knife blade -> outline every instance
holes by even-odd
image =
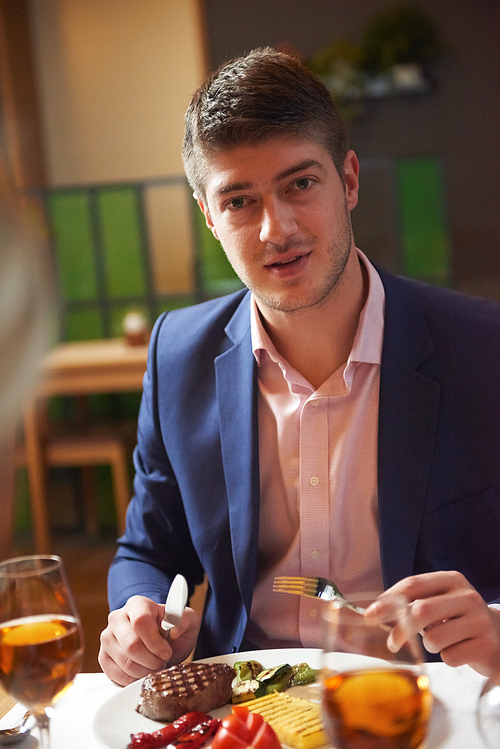
[[[163,617],[161,624],[161,632],[164,637],[168,638],[169,634],[171,628],[179,625],[182,615],[188,599],[188,588],[186,580],[181,574],[177,574],[172,583],[166,600]]]

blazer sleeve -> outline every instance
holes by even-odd
[[[195,586],[203,581],[203,570],[193,546],[178,486],[163,442],[158,415],[157,384],[158,380],[157,361],[158,334],[165,314],[157,322],[152,333],[138,421],[137,446],[134,452],[135,477],[134,482],[134,495],[128,508],[125,534],[118,540],[118,550],[109,570],[108,581],[108,599],[111,610],[122,607],[132,595],[142,595],[163,604],[174,575],[180,572],[187,578],[190,595]]]

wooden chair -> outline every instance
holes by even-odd
[[[85,424],[79,425],[71,431],[55,431],[48,428],[43,399],[34,399],[26,408],[24,416],[24,444],[17,450],[17,465],[24,464],[27,468],[35,546],[37,553],[47,553],[50,549],[50,533],[47,498],[48,494],[47,482],[49,468],[74,466],[82,469],[83,504],[86,532],[95,535],[98,531],[98,524],[93,467],[106,464],[111,466],[114,499],[119,535],[124,531],[126,510],[130,499],[130,485],[128,471],[128,462],[132,447],[130,424],[124,431],[112,424],[105,428],[93,428]]]
[[[10,434],[4,436],[0,443],[1,456],[0,457],[0,498],[2,506],[2,522],[0,525],[0,560],[5,559],[11,556],[13,516],[15,500],[15,433]]]

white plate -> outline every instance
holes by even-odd
[[[152,732],[167,724],[148,719],[135,710],[140,693],[142,679],[122,689],[105,702],[96,713],[92,725],[94,736],[104,749],[126,749],[131,734],[143,731]],[[237,661],[246,660],[257,660],[266,668],[288,663],[292,665],[305,661],[313,668],[320,668],[321,649],[296,649],[285,649],[250,651],[204,659],[204,662],[233,664]],[[289,691],[296,696],[304,696],[313,701],[319,700],[319,684],[314,684],[303,687],[296,687]],[[232,711],[228,705],[210,713],[215,717],[223,717]]]

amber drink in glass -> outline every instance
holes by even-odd
[[[419,749],[424,746],[431,710],[432,701],[428,678],[424,671],[422,648],[416,637],[410,634],[409,612],[405,600],[398,597],[385,602],[383,611],[375,618],[359,613],[340,601],[332,602],[326,612],[322,669],[322,708],[326,731],[335,749]],[[393,653],[388,649],[387,640],[393,627],[398,623],[408,631],[408,640],[398,653]],[[362,595],[348,599],[365,610],[375,598],[375,595]]]
[[[42,749],[50,749],[49,720],[53,705],[71,685],[82,664],[83,654],[83,640],[80,623],[64,571],[62,560],[58,556],[35,555],[12,559],[0,563],[0,683],[4,690],[30,710],[36,718],[39,730]]]

